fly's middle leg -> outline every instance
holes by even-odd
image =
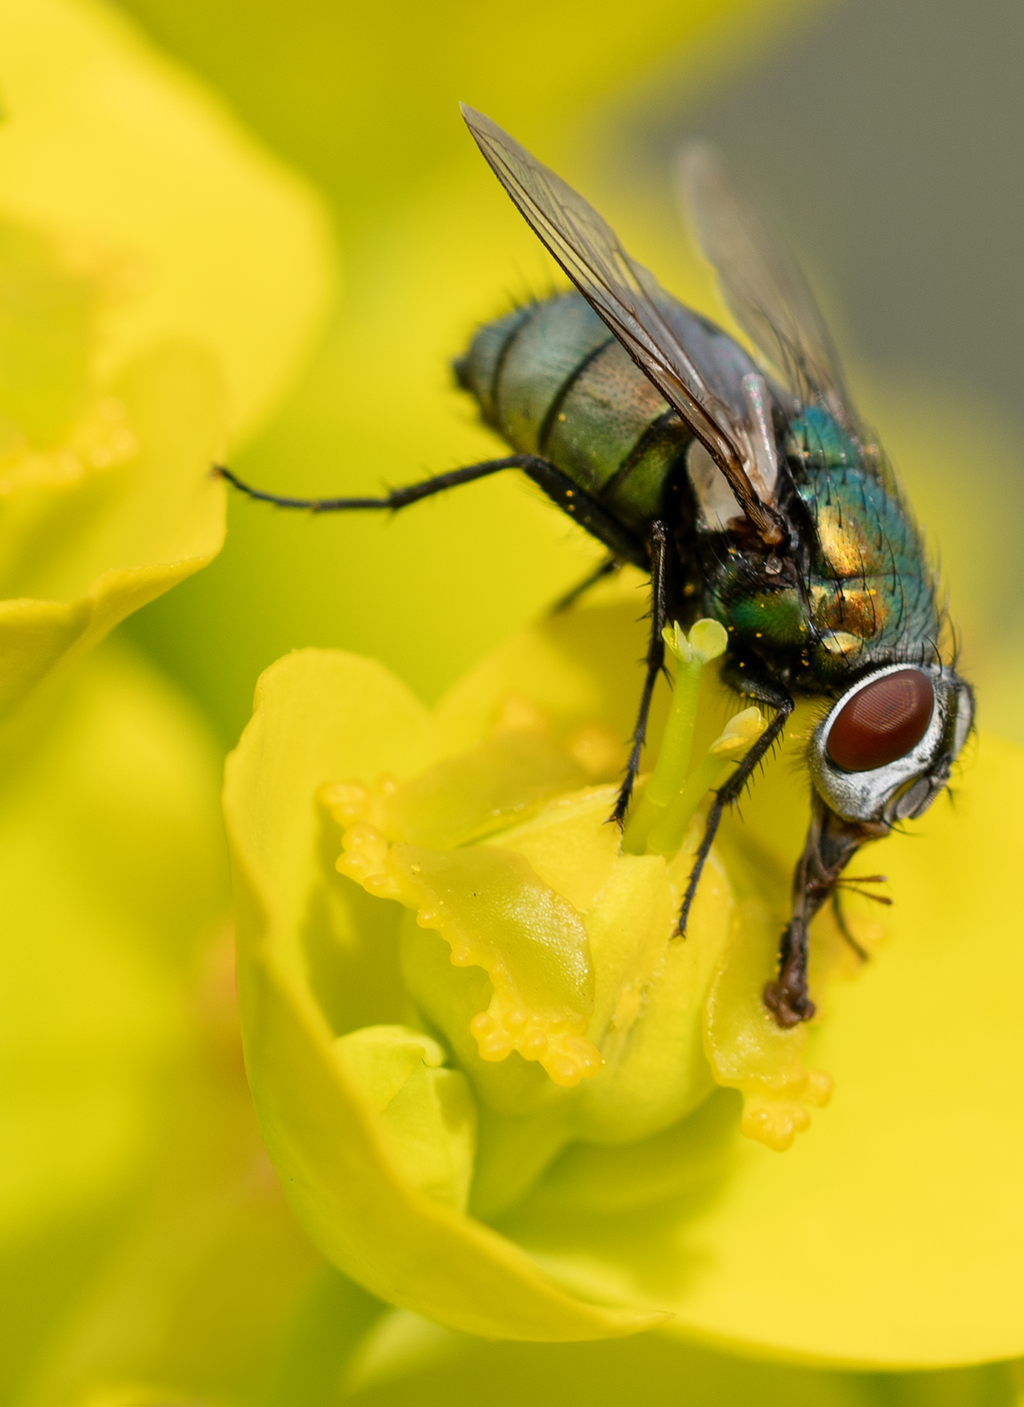
[[[664,669],[665,648],[663,633],[668,620],[670,545],[668,528],[662,521],[652,523],[649,549],[652,595],[650,640],[646,660],[646,673],[637,720],[625,773],[610,821],[622,827],[639,770],[654,689],[658,676]]]
[[[550,615],[556,615],[565,612],[593,587],[606,578],[618,572],[623,565],[616,557],[612,556],[606,558],[590,573],[550,606]]]
[[[773,708],[775,712],[765,731],[749,750],[730,778],[717,792],[707,817],[704,834],[697,851],[678,920],[677,935],[683,938],[701,874],[725,810],[738,799],[757,766],[769,752],[779,737],[794,707],[794,701],[788,693],[769,681],[761,679],[753,672],[727,667],[723,672],[723,679],[748,696]]]

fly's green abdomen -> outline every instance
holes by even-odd
[[[548,459],[640,536],[661,512],[667,481],[679,463],[691,435],[581,295],[570,293],[515,311],[482,328],[455,369],[461,385],[475,396],[486,420],[517,451]]]

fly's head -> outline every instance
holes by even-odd
[[[973,720],[973,697],[969,686],[948,666],[898,663],[874,669],[848,687],[813,731],[808,760],[815,790],[810,829],[795,875],[792,915],[781,940],[779,975],[765,986],[764,1001],[782,1029],[810,1019],[816,1013],[807,988],[808,923],[834,891],[846,866],[864,842],[883,836],[898,822],[921,815],[947,783],[953,763],[962,749]]]
[[[882,834],[898,822],[921,815],[948,782],[950,771],[965,742],[973,720],[974,703],[971,688],[949,666],[898,663],[879,668],[857,680],[840,696],[813,732],[809,753],[810,773],[819,796],[836,816]]]

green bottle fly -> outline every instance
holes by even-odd
[[[781,733],[798,693],[826,701],[807,751],[813,816],[794,879],[792,910],[780,942],[778,977],[765,987],[764,1002],[782,1027],[813,1016],[806,974],[808,921],[828,899],[837,906],[841,874],[860,846],[923,812],[945,785],[974,720],[972,691],[942,656],[943,622],[921,536],[884,455],[853,409],[833,345],[805,280],[707,148],[689,148],[680,165],[700,243],[717,272],[726,302],[758,359],[714,323],[680,304],[628,255],[609,226],[585,200],[482,114],[463,108],[471,133],[502,185],[575,287],[486,323],[456,365],[456,376],[511,453],[372,498],[290,499],[250,489],[224,470],[231,483],[260,499],[315,511],[394,509],[492,473],[518,468],[607,548],[607,558],[581,589],[624,562],[651,574],[651,634],[637,724],[613,819],[622,825],[638,772],[654,685],[664,664],[664,627],[711,616],[724,626],[729,640],[722,677],[731,687],[775,711],[766,729],[713,799],[677,926],[683,937],[690,904],[723,811],[737,798]]]

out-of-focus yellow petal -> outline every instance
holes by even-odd
[[[308,187],[255,143],[208,90],[156,51],[111,7],[88,0],[9,0],[0,16],[0,75],[5,119],[0,128],[0,207],[8,214],[122,266],[126,282],[124,302],[108,320],[100,370],[108,377],[154,343],[169,337],[198,342],[218,361],[228,390],[228,427],[237,436],[266,415],[300,367],[331,291],[332,263],[324,213]]]
[[[419,1190],[411,1181],[343,1064],[334,1057],[330,1000],[318,1003],[317,961],[310,956],[327,942],[348,949],[335,957],[333,979],[366,963],[388,967],[395,938],[393,917],[379,901],[361,901],[356,890],[333,873],[333,857],[318,840],[317,789],[332,778],[389,773],[400,780],[429,764],[441,749],[431,716],[399,684],[373,663],[332,653],[306,651],[287,658],[262,676],[253,721],[229,762],[224,802],[233,852],[239,920],[239,974],[247,1063],[264,1137],[293,1205],[315,1241],[332,1260],[385,1298],[469,1331],[503,1337],[554,1340],[599,1338],[635,1332],[658,1321],[659,1315],[606,1309],[563,1292],[509,1240]],[[364,1013],[372,1007],[373,993],[362,994]]]
[[[65,484],[23,485],[8,497],[0,517],[0,610],[0,657],[5,662],[0,687],[0,716],[13,711],[56,666],[81,656],[126,616],[208,563],[219,549],[223,538],[223,485],[209,480],[209,468],[224,435],[222,396],[216,365],[196,346],[166,344],[135,363],[113,388],[129,422],[139,450],[122,465],[72,478]]]
[[[999,1363],[976,1369],[910,1374],[848,1373],[769,1363],[674,1340],[664,1333],[592,1345],[489,1344],[460,1335],[402,1311],[391,1311],[370,1327],[348,1371],[349,1393],[342,1401],[355,1407],[402,1407],[413,1401],[430,1407],[476,1400],[483,1382],[492,1407],[516,1407],[526,1401],[537,1407],[559,1407],[567,1401],[584,1401],[592,1407],[619,1407],[624,1402],[680,1402],[708,1407],[1014,1407],[1012,1366]]]
[[[4,1401],[41,1407],[97,1402],[245,1401],[253,1383],[267,1381],[286,1345],[287,1327],[325,1268],[288,1211],[258,1137],[244,1074],[235,1010],[226,856],[218,816],[219,756],[206,728],[175,690],[134,656],[108,645],[86,664],[60,696],[0,743],[0,882],[3,890],[0,965],[0,1387]]]
[[[156,1112],[152,1098],[168,1062],[179,1055],[186,1037],[174,979],[193,954],[204,927],[215,921],[224,903],[218,837],[207,809],[212,758],[203,756],[185,719],[144,672],[112,655],[101,660],[74,688],[50,724],[50,738],[24,738],[5,749],[0,815],[4,932],[0,1060],[3,1066],[2,1144],[9,1151],[0,1164],[0,1232],[8,1243],[88,1203],[103,1204],[125,1186],[151,1136]]]
[[[0,718],[14,710],[57,666],[83,654],[119,621],[209,562],[223,543],[225,486],[209,479],[210,468],[224,453],[227,434],[247,430],[286,387],[308,345],[329,292],[330,272],[324,221],[314,196],[251,143],[200,87],[148,48],[110,9],[84,0],[15,1],[0,13],[0,82],[4,104],[0,147]]]

